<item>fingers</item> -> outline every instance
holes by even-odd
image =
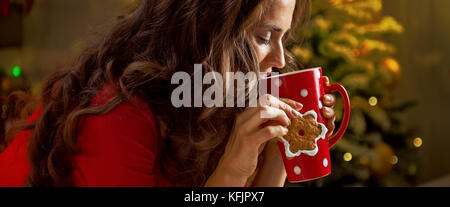
[[[328,130],[328,132],[327,134],[329,138],[333,133],[335,128],[335,118],[336,120],[334,109],[333,110],[335,103],[336,105],[336,99],[334,95],[332,94],[325,94],[322,99],[323,104],[324,106],[322,109],[322,114],[327,121],[326,126]],[[329,79],[326,77],[325,81],[328,86],[329,84]]]
[[[333,109],[329,107],[323,107],[322,110],[322,116],[323,114],[324,118],[329,119],[331,119],[335,117],[335,114],[334,109]]]
[[[297,111],[292,107],[288,104],[273,96],[268,94],[267,94],[263,97],[261,97],[267,101],[266,104],[270,106],[275,108],[279,108],[285,112],[290,118],[295,118],[297,115]],[[292,103],[291,100],[290,103]],[[294,103],[293,103],[294,105],[296,104]]]
[[[252,136],[247,138],[256,140],[250,142],[257,142],[259,145],[266,142],[266,141],[279,136],[284,136],[287,132],[286,127],[291,124],[290,118],[294,118],[298,116],[298,112],[303,106],[302,104],[290,99],[279,99],[268,94],[260,98],[265,100],[257,107],[249,109],[240,114],[236,121],[236,125],[240,126],[238,134],[241,136]]]
[[[285,98],[280,98],[280,100],[284,102],[296,110],[299,111],[303,108],[303,104],[302,104],[291,99]]]
[[[247,129],[246,133],[250,133],[252,132],[261,129],[260,125],[265,124],[263,123],[268,122],[275,121],[277,125],[289,126],[291,123],[290,119],[284,111],[280,109],[268,106],[263,106],[259,112],[253,114],[248,121],[245,122],[242,126],[242,128]],[[260,115],[262,114],[259,113],[265,113],[266,117],[270,117],[271,118],[266,118]]]
[[[330,85],[330,82],[328,77],[327,76],[323,76],[325,80],[325,83],[327,86]]]
[[[332,94],[325,94],[322,99],[322,101],[324,105],[324,106],[333,107],[334,107],[334,106],[336,103],[336,99],[334,95]]]
[[[260,145],[263,143],[265,143],[270,140],[276,137],[283,136],[284,136],[288,133],[288,129],[285,127],[278,125],[269,125],[271,126],[267,126],[259,130],[253,135],[252,139],[254,139],[256,140],[258,145]]]
[[[326,126],[328,130],[327,136],[331,136],[335,128],[335,123],[334,123],[336,118],[335,115],[335,113],[333,109],[329,107],[323,107],[322,110],[322,114],[326,120]]]
[[[332,119],[327,120],[327,126],[326,126],[328,130],[328,133],[327,134],[329,138],[333,133],[335,128],[335,119],[337,118],[333,117]]]

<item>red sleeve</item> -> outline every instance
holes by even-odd
[[[24,186],[26,180],[28,176],[30,167],[26,154],[27,148],[27,144],[31,136],[31,130],[23,130],[18,133],[10,144],[5,150],[4,152],[0,153],[0,187],[19,187]],[[40,114],[42,109],[40,104],[27,122],[29,124],[37,120]]]
[[[84,117],[80,120],[77,144],[81,152],[74,157],[74,166],[75,164],[74,177],[75,185],[80,186],[154,186],[158,185],[158,178],[159,170],[156,164],[156,157],[158,136],[150,108],[142,110],[128,102],[124,102],[116,107],[105,115],[89,116]]]

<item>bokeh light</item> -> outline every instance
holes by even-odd
[[[378,99],[375,97],[373,96],[369,98],[369,105],[374,106],[376,106],[378,102]]]
[[[398,163],[398,157],[395,155],[394,154],[391,158],[391,160],[390,160],[392,165],[394,165]]]
[[[14,77],[19,77],[21,74],[21,68],[19,66],[15,66],[12,70],[12,73]]]
[[[422,138],[418,137],[416,137],[413,141],[413,145],[418,148],[422,146],[423,143]]]
[[[348,162],[352,160],[352,154],[348,152],[344,154],[343,159]]]

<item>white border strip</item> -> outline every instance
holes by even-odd
[[[314,67],[316,68],[303,69],[296,71],[285,73],[283,73],[281,74],[268,77],[267,79],[276,78],[277,78],[290,75],[301,73],[312,71],[318,70],[321,68],[319,67]]]

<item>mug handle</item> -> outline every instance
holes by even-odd
[[[337,142],[344,134],[347,128],[349,122],[350,112],[350,102],[348,94],[346,90],[342,85],[336,83],[328,86],[325,83],[325,81],[323,81],[324,88],[324,92],[327,94],[333,92],[331,91],[335,91],[339,92],[343,99],[344,103],[344,111],[342,121],[340,127],[337,132],[328,139],[328,142],[329,148],[333,147]]]

